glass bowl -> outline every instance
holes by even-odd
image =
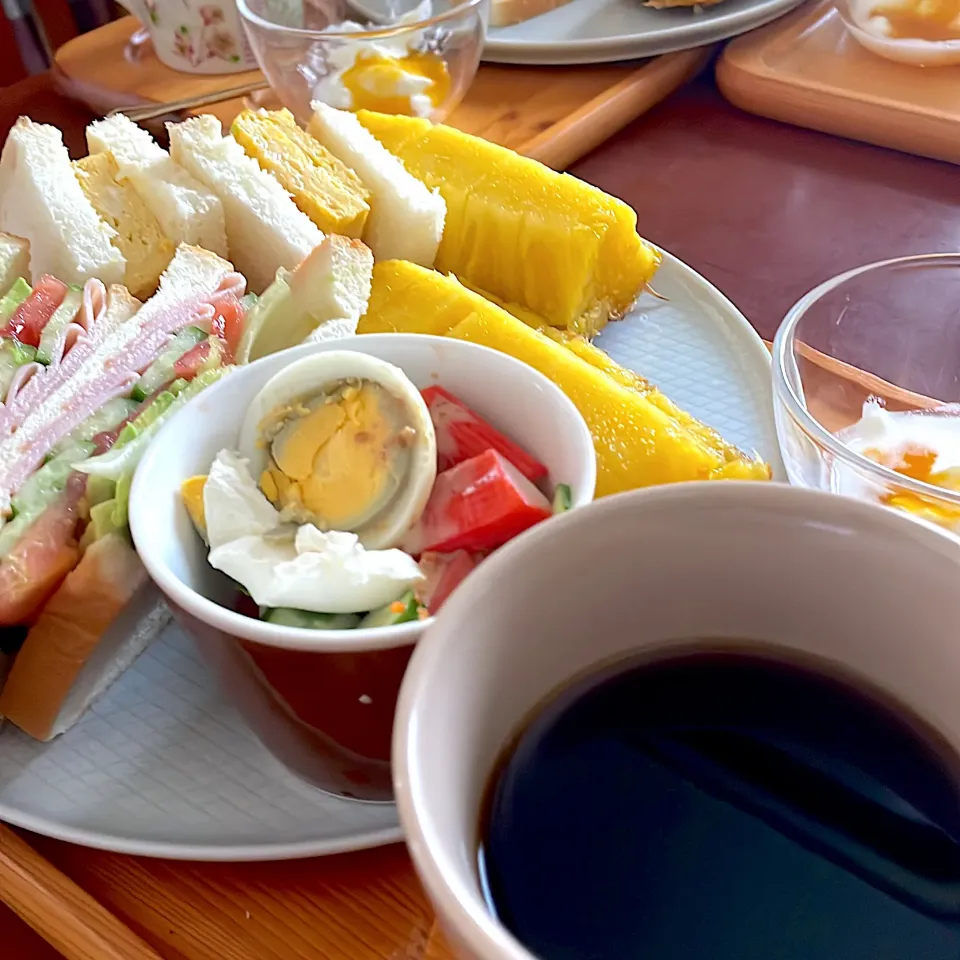
[[[960,403],[960,252],[899,258],[859,267],[823,283],[791,307],[776,335],[773,348],[774,407],[778,439],[790,483],[888,504],[960,532],[960,406],[945,406]]]
[[[889,60],[924,67],[946,66],[960,64],[960,30],[946,27],[931,30],[931,25],[905,22],[899,35],[889,35],[891,22],[872,13],[880,0],[837,0],[837,9],[849,33],[859,44],[877,55]],[[912,27],[916,31],[916,36],[906,34]],[[925,32],[929,35],[923,38],[920,34]]]
[[[490,0],[290,0],[237,0],[237,5],[258,64],[280,101],[304,124],[312,114],[310,103],[316,99],[342,109],[367,109],[420,116],[442,122],[462,100],[476,73],[485,37]]]

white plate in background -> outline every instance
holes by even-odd
[[[566,4],[538,17],[507,27],[489,28],[482,60],[489,62],[536,65],[564,65],[598,63],[649,57],[717,42],[764,25],[798,6],[802,0],[725,0],[717,5],[698,9],[691,7],[657,10],[643,6],[642,0],[571,0]]]

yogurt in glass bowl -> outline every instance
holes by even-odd
[[[866,49],[888,60],[923,67],[936,67],[960,64],[960,0],[838,0],[837,8],[851,36]]]
[[[893,259],[860,267],[826,281],[798,301],[787,314],[774,340],[773,361],[775,419],[783,459],[791,483],[880,503],[960,532],[960,254],[934,254]]]
[[[346,110],[364,109],[443,121],[462,100],[477,71],[489,14],[490,0],[237,0],[237,6],[257,62],[280,101],[302,122],[309,120],[313,100]]]

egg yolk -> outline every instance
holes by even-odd
[[[934,42],[960,39],[960,0],[886,0],[872,7],[871,15],[885,18],[888,25],[885,35],[897,39],[916,39]]]
[[[314,523],[322,529],[350,531],[375,516],[394,495],[403,476],[409,428],[404,428],[401,404],[378,384],[364,382],[348,385],[311,403],[283,407],[271,412],[262,431],[270,437],[271,458],[259,481],[260,489],[288,520]]]
[[[418,115],[410,98],[416,93],[425,96],[434,108],[446,99],[450,91],[450,77],[445,63],[438,55],[431,53],[411,52],[397,59],[379,52],[359,52],[354,63],[342,74],[341,83],[351,94],[354,111],[362,109],[392,114]]]
[[[867,457],[906,477],[954,491],[960,491],[960,470],[953,468],[937,471],[933,470],[938,455],[933,451],[922,449],[909,449],[899,454],[896,460],[882,454],[880,450],[870,449],[863,452]],[[907,511],[935,523],[953,525],[960,521],[960,509],[923,495],[905,491],[898,491],[884,495],[880,500],[887,505]]]

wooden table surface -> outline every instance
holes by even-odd
[[[708,78],[682,90],[578,164],[570,171],[625,199],[637,209],[640,231],[684,260],[721,288],[768,339],[791,303],[812,286],[839,271],[867,261],[901,254],[960,250],[960,179],[957,168],[784,126],[743,114],[723,102]],[[401,846],[325,859],[274,864],[212,865],[152,861],[93,851],[30,836],[37,849],[144,937],[168,960],[438,960],[444,953],[432,936],[431,912]],[[0,101],[0,136],[20,111],[65,127],[68,143],[81,146],[85,112],[56,98],[45,80],[6,90]],[[0,953],[18,960],[46,960],[56,955],[9,912],[0,906]]]

